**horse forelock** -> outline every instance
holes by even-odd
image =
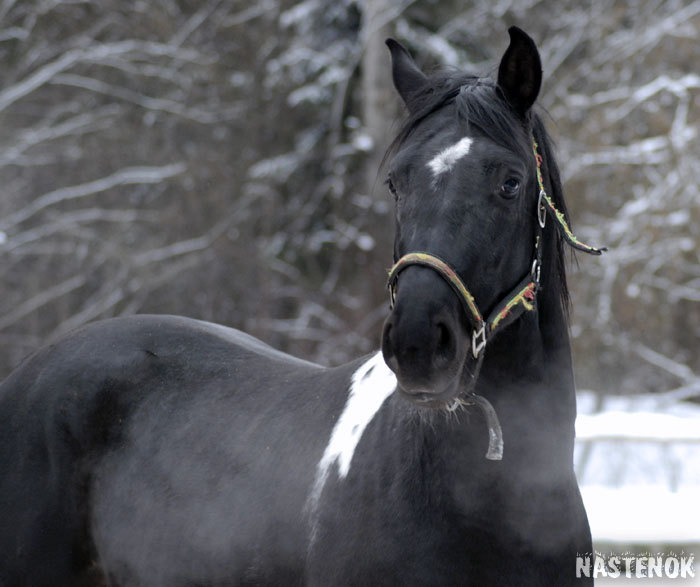
[[[492,80],[468,74],[451,72],[440,72],[429,77],[426,85],[419,91],[412,95],[407,105],[409,114],[402,124],[395,138],[387,150],[384,161],[394,154],[404,142],[430,115],[447,106],[452,105],[456,107],[456,124],[464,127],[465,133],[470,129],[511,150],[515,149],[519,155],[525,155],[528,150],[527,134],[523,125],[516,117],[501,94],[500,90]]]

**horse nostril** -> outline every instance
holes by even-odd
[[[455,342],[450,328],[443,322],[438,322],[436,325],[436,337],[435,358],[442,362],[448,363],[454,359],[455,353]]]

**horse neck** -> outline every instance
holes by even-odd
[[[576,413],[575,397],[570,344],[566,315],[559,300],[545,294],[537,297],[537,312],[526,313],[498,338],[494,339],[486,355],[476,391],[491,401],[500,419],[506,436],[510,431],[511,441],[503,440],[511,451],[518,450],[534,465],[541,459],[550,464],[561,463],[562,467],[571,465],[573,454],[574,424]]]
[[[505,331],[497,335],[488,345],[480,378],[477,384],[477,391],[493,401],[506,400],[517,404],[530,403],[528,394],[524,393],[524,388],[529,389],[538,402],[543,400],[546,405],[556,404],[563,396],[574,397],[574,388],[570,341],[567,317],[557,290],[546,284],[537,294],[536,312],[526,312]],[[554,272],[546,271],[550,280],[554,282]],[[559,390],[558,394],[553,394],[552,388]],[[568,416],[574,418],[575,412]]]
[[[575,398],[567,322],[560,300],[538,295],[537,312],[527,312],[489,343],[478,383],[475,391],[489,400],[495,408],[503,430],[504,459],[496,462],[484,459],[489,436],[482,415],[476,406],[467,406],[464,411],[451,415],[437,414],[422,426],[424,441],[417,449],[424,452],[421,461],[429,461],[435,476],[444,479],[444,484],[434,483],[434,490],[459,494],[459,499],[493,491],[504,496],[513,488],[539,487],[543,482],[553,489],[569,484],[573,477],[573,453]]]

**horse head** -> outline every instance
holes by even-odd
[[[530,272],[537,257],[538,167],[533,145],[533,118],[531,111],[541,85],[541,63],[535,43],[520,28],[510,28],[510,45],[501,59],[496,81],[473,76],[445,75],[425,76],[401,44],[389,39],[394,85],[410,114],[393,147],[387,182],[395,199],[396,229],[391,287],[395,292],[393,307],[383,329],[382,348],[386,363],[397,376],[399,393],[416,404],[438,408],[454,401],[476,378],[489,327],[484,320]],[[520,301],[527,306],[533,293]]]

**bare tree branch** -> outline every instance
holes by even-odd
[[[183,173],[187,167],[184,163],[176,163],[159,167],[131,167],[122,169],[108,176],[83,184],[58,189],[38,197],[25,207],[12,214],[0,222],[0,229],[5,230],[26,220],[41,211],[60,202],[81,198],[97,194],[117,186],[136,184],[158,183]]]
[[[25,302],[17,306],[10,312],[0,317],[0,330],[7,328],[29,314],[74,290],[84,285],[86,281],[84,275],[77,275],[56,285],[34,296]]]

